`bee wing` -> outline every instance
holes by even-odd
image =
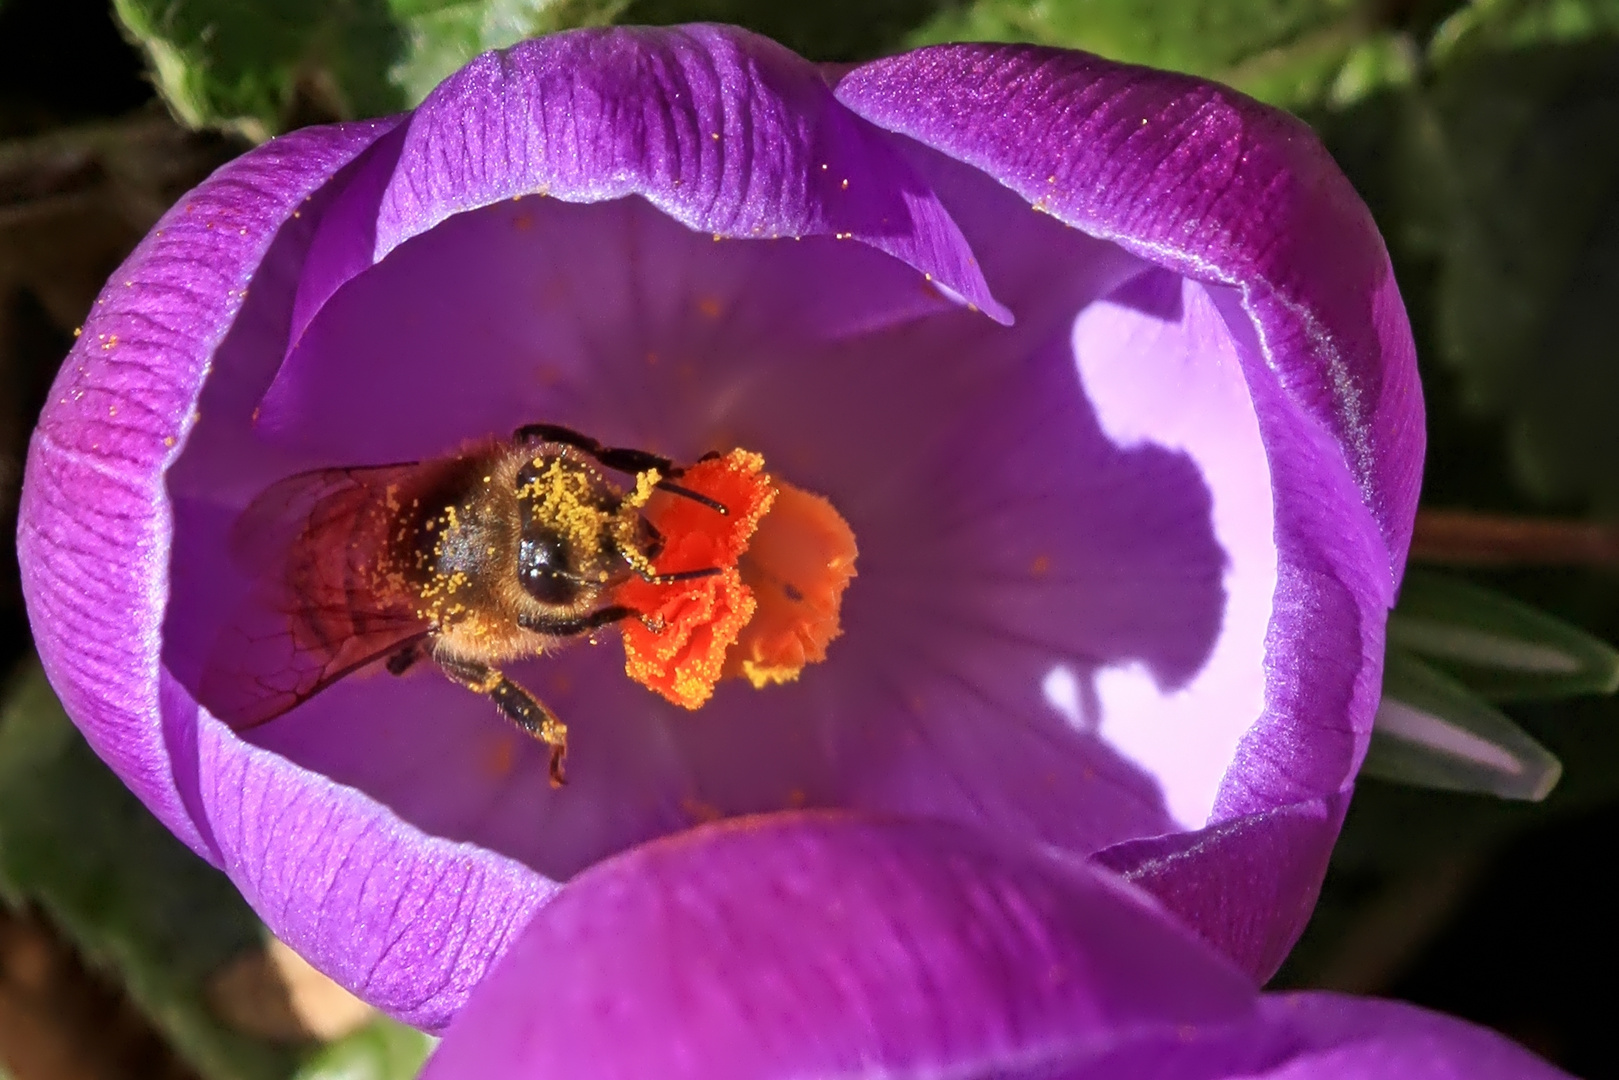
[[[286,477],[265,489],[242,511],[232,528],[229,540],[231,556],[242,567],[261,572],[267,562],[285,563],[290,547],[305,537],[341,527],[344,519],[366,509],[369,503],[385,507],[390,487],[407,486],[420,466],[414,462],[373,466],[321,468]]]
[[[233,557],[256,578],[248,598],[218,639],[200,677],[199,696],[202,704],[238,731],[272,720],[354,670],[426,638],[430,627],[398,592],[378,587],[378,572],[386,562],[393,511],[417,468],[414,464],[373,467],[324,469],[292,476],[271,486],[253,501],[237,521],[230,538]]]

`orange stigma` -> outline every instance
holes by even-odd
[[[727,654],[723,677],[744,676],[756,687],[796,680],[805,665],[825,660],[827,645],[841,633],[840,614],[842,597],[855,573],[856,545],[852,530],[827,500],[778,480],[776,499],[738,562],[742,581],[754,596],[757,610]]]
[[[665,539],[654,569],[663,575],[718,566],[719,574],[662,585],[635,578],[620,587],[614,599],[644,616],[624,623],[623,636],[628,676],[675,703],[694,710],[707,701],[720,678],[744,676],[756,687],[795,680],[806,664],[823,660],[829,643],[839,634],[841,597],[854,573],[856,550],[853,532],[827,501],[764,473],[761,455],[734,449],[730,454],[698,462],[679,477],[680,485],[727,506],[725,516],[692,500],[661,492],[647,506],[645,514]]]

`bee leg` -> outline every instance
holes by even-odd
[[[596,440],[561,425],[547,424],[531,424],[519,428],[514,435],[514,441],[521,443],[536,441],[555,442],[574,447],[588,454],[603,465],[614,470],[632,474],[655,470],[665,476],[677,476],[681,471],[670,459],[646,451],[630,448],[606,447]]]
[[[722,516],[728,516],[729,510],[723,503],[683,486],[664,480],[660,480],[653,487],[698,503],[714,511]]]
[[[479,662],[460,659],[436,658],[441,669],[453,680],[474,691],[488,696],[500,712],[529,735],[547,744],[550,749],[548,770],[551,786],[559,789],[565,782],[563,763],[567,752],[567,728],[554,713],[525,689],[508,679],[497,669]]]
[[[385,667],[390,674],[400,676],[404,674],[421,658],[422,654],[419,642],[411,642],[394,653],[385,662]]]
[[[557,637],[577,636],[611,623],[620,621],[635,616],[652,633],[662,633],[665,627],[661,616],[648,615],[620,605],[613,605],[579,617],[565,618],[550,618],[519,615],[518,623],[527,629]]]
[[[666,457],[634,448],[605,447],[596,440],[561,425],[545,424],[532,424],[519,428],[514,434],[514,441],[521,443],[536,441],[558,442],[583,451],[607,468],[633,475],[655,470],[663,477],[654,486],[659,489],[697,502],[725,516],[729,510],[717,501],[671,481],[685,471]],[[698,460],[709,460],[721,455],[711,451]]]
[[[670,459],[639,449],[605,446],[595,439],[561,425],[543,424],[524,425],[514,433],[514,442],[546,441],[561,443],[583,451],[605,466],[622,472],[637,473],[655,469],[665,475],[677,475],[680,471]]]
[[[517,621],[524,629],[555,637],[574,637],[637,614],[633,609],[620,605],[612,605],[578,616],[554,617],[524,613],[519,615]]]
[[[542,423],[523,425],[514,432],[513,441],[519,443],[542,441],[562,443],[584,451],[593,455],[601,449],[601,444],[596,440],[563,425]]]

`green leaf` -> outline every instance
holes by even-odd
[[[392,9],[406,35],[406,48],[389,72],[389,79],[410,105],[418,104],[435,85],[483,51],[508,47],[526,38],[570,28],[614,23],[631,0],[391,0]]]
[[[700,20],[738,24],[769,37],[813,60],[847,62],[867,59],[903,49],[906,35],[948,5],[948,0],[887,0],[875,4],[867,0],[816,0],[812,2],[782,2],[778,0],[635,0],[623,15],[623,22],[663,25]]]
[[[1386,656],[1383,700],[1378,710],[1370,748],[1362,768],[1362,775],[1426,787],[1491,795],[1506,799],[1540,801],[1552,790],[1563,772],[1560,762],[1507,716],[1469,692],[1465,687],[1401,649],[1392,646]]]
[[[913,45],[955,40],[1029,41],[1085,49],[1111,58],[1215,78],[1264,100],[1295,108],[1323,100],[1352,101],[1380,85],[1410,81],[1419,62],[1415,47],[1398,32],[1378,25],[1381,5],[1365,0],[1077,0],[1061,4],[1039,0],[977,0],[948,8],[908,38]]]
[[[297,1071],[292,1080],[409,1080],[418,1074],[437,1040],[411,1027],[383,1018],[322,1049]]]
[[[185,1058],[210,1080],[277,1080],[290,1074],[296,1062],[291,1051],[266,1045],[223,1026],[204,1001],[206,979],[239,953],[258,946],[262,931],[257,919],[228,881],[177,841],[98,759],[65,716],[36,662],[29,660],[12,684],[0,717],[0,892],[10,904],[38,904],[89,962],[108,971]]]
[[[1619,3],[1476,3],[1444,25],[1435,37],[1430,85],[1412,100],[1425,151],[1404,163],[1412,182],[1433,194],[1408,228],[1433,238],[1438,265],[1434,289],[1434,329],[1439,357],[1455,371],[1461,400],[1473,416],[1504,421],[1513,473],[1528,494],[1611,510],[1619,507],[1619,425],[1612,422],[1619,381],[1609,314],[1619,303],[1619,138]]]
[[[1445,575],[1413,570],[1408,573],[1388,628],[1388,642],[1417,655],[1464,683],[1469,689],[1495,700],[1562,697],[1588,693],[1612,693],[1619,688],[1619,650],[1554,616],[1499,593]]]
[[[615,21],[630,0],[113,0],[117,15],[148,56],[156,84],[178,117],[193,127],[230,127],[258,141],[303,123],[379,115],[417,104],[436,84],[480,53],[552,31]]]
[[[1576,42],[1606,33],[1619,33],[1619,3],[1614,0],[1473,0],[1444,21],[1436,30],[1430,42],[1429,52],[1436,61],[1444,61],[1474,51],[1538,45],[1556,42]]]
[[[737,23],[776,39],[814,60],[861,60],[908,45],[966,38],[1038,41],[1090,49],[1109,56],[1212,76],[1269,100],[1295,107],[1320,100],[1342,103],[1415,77],[1417,53],[1406,34],[1380,25],[1380,0],[1190,0],[1172,5],[1153,0],[1078,0],[1069,4],[1037,0],[894,0],[874,8],[863,0],[824,0],[815,4],[787,4],[758,0],[113,0],[116,13],[149,57],[157,85],[180,119],[195,127],[231,127],[259,140],[307,121],[384,114],[416,103],[438,82],[481,52],[555,30],[620,21],[657,24],[704,20]]]
[[[390,69],[405,49],[404,35],[384,0],[114,0],[114,11],[149,58],[157,87],[182,121],[195,127],[233,127],[257,141],[308,120],[378,115],[397,110],[405,104],[402,93],[389,78]]]

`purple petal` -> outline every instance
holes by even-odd
[[[1206,731],[1235,749],[1213,801],[1212,826],[1331,796],[1353,776],[1365,747],[1379,690],[1384,621],[1409,541],[1423,450],[1421,403],[1409,331],[1382,245],[1364,207],[1313,136],[1299,122],[1210,83],[1110,63],[1088,55],[1025,47],[945,46],[863,65],[838,82],[838,98],[867,118],[986,172],[1047,213],[1207,285],[1256,405],[1274,495],[1275,597],[1266,644],[1264,706],[1256,724]],[[1175,310],[1124,293],[1080,317],[1081,333],[1100,343],[1138,341],[1154,335],[1206,363],[1193,304]],[[1298,867],[1321,867],[1331,830],[1283,830],[1303,846],[1276,864],[1286,878]],[[1280,957],[1276,946],[1221,940],[1233,955]],[[1142,738],[1149,751],[1173,754],[1177,744]],[[1139,732],[1162,730],[1166,720],[1135,720]],[[1250,572],[1264,576],[1263,555]]]
[[[1261,1001],[1261,1022],[1276,1030],[1278,1038],[1291,1038],[1299,1044],[1288,1061],[1263,1075],[1269,1080],[1382,1080],[1391,1076],[1443,1080],[1564,1080],[1569,1076],[1494,1031],[1400,1002],[1358,998],[1323,992],[1268,995]]]
[[[1000,237],[1019,258],[986,244],[985,265],[1016,303],[1019,326],[1004,329],[917,290],[904,268],[865,248],[819,240],[715,244],[632,200],[580,207],[545,198],[465,214],[407,245],[332,299],[295,351],[306,358],[305,402],[272,439],[321,453],[309,464],[419,456],[541,416],[683,458],[736,442],[760,449],[797,482],[829,494],[853,523],[863,551],[835,659],[797,685],[761,693],[727,685],[699,715],[680,713],[623,680],[612,656],[580,647],[514,671],[567,718],[575,731],[570,789],[551,791],[540,751],[516,738],[481,700],[433,678],[351,678],[251,737],[313,770],[360,787],[428,832],[483,844],[560,877],[615,850],[706,817],[818,804],[965,819],[1085,852],[1207,821],[1226,762],[1263,704],[1260,678],[1269,588],[1237,575],[1241,615],[1223,617],[1222,564],[1274,561],[1265,519],[1264,458],[1236,362],[1191,367],[1184,351],[1116,347],[1075,359],[1074,314],[1141,269],[1135,259],[1034,214],[998,187],[966,193],[956,177],[952,197],[974,233]],[[168,657],[185,681],[248,585],[222,553],[236,506],[287,469],[284,456],[263,453],[259,484],[241,482],[254,463],[237,452],[230,477],[209,472],[226,448],[254,437],[250,399],[213,406],[173,480],[181,511]],[[1067,715],[1048,700],[1054,676],[1087,682],[1103,666],[1133,663],[1191,724],[1175,737],[1216,735],[1213,761],[1187,779],[1147,753],[1127,762],[1107,736],[1129,731],[1130,712]],[[1181,420],[1148,408],[1111,369],[1196,384],[1229,407]],[[1123,447],[1099,427],[1085,384],[1095,380],[1113,422],[1136,425]],[[1229,340],[1213,307],[1193,297],[1210,341]],[[442,376],[443,356],[459,354],[456,378]]]
[[[1408,1080],[1568,1080],[1568,1075],[1498,1033],[1403,1003],[1316,992],[1261,996],[1257,1016],[1233,1024],[1187,1027],[1168,1039],[1154,1032],[1143,1038],[1122,1038],[1116,1049],[1081,1063],[1066,1063],[1032,1076],[1069,1080]]]
[[[1238,745],[1265,707],[1265,649],[1277,576],[1271,472],[1234,338],[1207,287],[1159,270],[1142,275],[1080,314],[1074,325],[1073,352],[1107,438],[1121,446],[1155,446],[1179,451],[1195,461],[1211,495],[1210,520],[1224,556],[1222,627],[1212,649],[1179,681],[1140,666],[1115,666],[1096,673],[1096,691],[1102,736],[1159,779],[1176,820],[1189,829],[1208,823]],[[1187,616],[1182,600],[1164,595],[1157,603]]]
[[[1240,973],[1110,874],[1084,865],[1061,866],[986,845],[980,833],[937,824],[876,822],[844,815],[782,814],[703,828],[620,855],[584,873],[541,910],[456,1019],[423,1074],[425,1080],[544,1076],[709,1078],[959,1076],[1141,1080],[1552,1078],[1564,1075],[1497,1034],[1406,1005],[1315,993],[1262,997]]]
[[[18,545],[23,587],[42,663],[65,706],[99,753],[166,824],[199,853],[207,849],[174,784],[160,721],[159,655],[171,533],[163,471],[180,453],[212,354],[243,308],[243,297],[282,226],[298,205],[393,126],[391,120],[302,131],[231,163],[168,212],[105,287],[57,378],[31,443],[21,500]]]
[[[966,830],[922,823],[879,824],[833,815],[777,815],[709,827],[629,852],[587,871],[541,911],[454,1023],[423,1077],[515,1076],[768,1078],[780,1076],[997,1075],[1093,1057],[1121,1037],[1243,1020],[1252,1015],[1254,991],[1245,978],[1105,875],[1006,857]]]
[[[1375,704],[1384,617],[1421,441],[1408,338],[1375,233],[1315,146],[1255,107],[1195,83],[1131,70],[1124,93],[1098,99],[1084,78],[1063,83],[1034,117],[1097,128],[1052,134],[1055,215],[1029,213],[1027,184],[990,154],[983,174],[944,129],[925,133],[949,158],[848,114],[806,63],[740,31],[696,29],[566,34],[477,61],[405,123],[297,134],[234,163],[175,210],[112,282],[58,383],[31,452],[19,547],[46,668],[95,745],[186,842],[228,869],[273,928],[370,999],[417,1024],[442,1024],[556,879],[633,844],[711,817],[812,804],[947,818],[1080,857],[1101,851],[1254,971],[1266,974],[1303,922]],[[226,539],[237,513],[266,484],[302,468],[418,458],[539,418],[686,459],[737,443],[761,450],[789,480],[830,496],[852,522],[863,551],[841,641],[799,684],[760,692],[730,684],[698,715],[675,711],[621,677],[618,649],[582,647],[511,670],[566,717],[574,733],[570,787],[552,792],[539,748],[517,737],[485,701],[422,670],[403,679],[361,672],[242,740],[199,712],[192,694],[208,652],[252,584]],[[1188,102],[1253,143],[1228,175],[1161,142],[1179,136]],[[1005,158],[981,64],[934,93],[979,95],[957,118]],[[855,72],[839,90],[868,112],[874,75]],[[1118,117],[1157,99],[1145,138]],[[1090,189],[1114,180],[1140,198],[1111,203]]]
[[[1055,222],[972,170],[909,147],[906,168],[936,188],[1020,322],[1002,330],[918,289],[903,268],[860,246],[819,241],[710,243],[633,200],[578,207],[553,199],[508,202],[460,216],[409,242],[326,304],[282,370],[280,415],[251,423],[252,402],[205,410],[210,424],[304,454],[307,465],[418,457],[544,415],[613,440],[687,457],[733,441],[760,448],[798,482],[830,495],[854,523],[864,552],[839,657],[802,686],[759,694],[727,686],[700,716],[680,715],[622,681],[610,660],[579,650],[517,672],[575,724],[574,787],[559,798],[548,787],[538,752],[492,721],[486,704],[431,680],[351,679],[254,738],[314,770],[359,786],[428,832],[476,842],[561,877],[617,849],[707,817],[811,804],[960,818],[1085,853],[1246,813],[1213,810],[1233,782],[1272,783],[1274,801],[1252,800],[1255,812],[1336,792],[1352,773],[1366,724],[1328,674],[1368,679],[1369,620],[1352,611],[1310,611],[1294,625],[1270,620],[1278,569],[1267,459],[1242,364],[1255,362],[1212,291],[1160,272]],[[1277,734],[1247,773],[1230,765],[1267,707],[1266,649],[1283,658],[1300,636],[1317,645],[1326,675],[1268,679],[1300,700],[1273,705]],[[216,628],[232,606],[223,568],[176,579],[173,626]],[[187,514],[195,566],[221,547],[232,514]],[[1277,879],[1295,884],[1294,865],[1318,873],[1331,829],[1283,833],[1303,845]],[[176,490],[230,505],[231,495],[183,480],[218,455],[202,439],[176,472]],[[1313,886],[1273,907],[1289,921],[1258,951],[1268,957],[1296,933]],[[251,485],[244,454],[228,482],[239,501],[290,468],[272,453]],[[1253,944],[1210,934],[1244,956]],[[377,186],[362,173],[348,191]]]
[[[427,918],[399,928],[382,916],[425,887],[407,868],[446,867],[428,874],[423,910],[448,911],[469,881],[501,882],[487,910],[522,915],[549,886],[488,848],[448,845],[403,825],[367,799],[339,798],[325,832],[357,837],[354,857],[335,878],[270,868],[308,853],[307,812],[282,818],[287,848],[272,844],[244,811],[235,777],[250,759],[269,777],[260,783],[290,806],[333,797],[324,777],[254,751],[229,734],[199,740],[190,695],[168,683],[159,727],[156,610],[147,630],[87,629],[84,596],[105,597],[112,612],[141,608],[121,601],[104,568],[116,559],[149,610],[161,605],[169,551],[169,493],[180,525],[162,655],[191,684],[217,625],[187,618],[188,587],[229,596],[236,573],[221,538],[235,511],[267,480],[310,463],[309,451],[285,450],[256,437],[249,420],[282,365],[298,298],[312,289],[336,294],[354,237],[377,236],[377,204],[423,178],[414,169],[422,154],[444,163],[431,108],[390,133],[393,122],[282,140],[235,164],[190,197],[114,280],[134,282],[128,294],[110,288],[77,353],[78,384],[65,376],[35,444],[22,546],[46,665],[95,744],[190,844],[229,869],[274,929],[371,1000],[418,1024],[440,1024],[516,922],[463,918],[455,935]],[[748,35],[704,30],[662,39],[609,34],[603,46],[633,67],[635,49],[669,44],[684,84],[714,93],[686,118],[688,133],[723,119],[724,146],[704,137],[683,170],[625,188],[720,215],[700,223],[710,231],[770,225],[770,190],[726,188],[741,175],[728,162],[755,160],[759,179],[806,179],[814,152],[839,172],[779,209],[781,231],[852,234],[903,256],[997,312],[949,220],[876,134],[838,107],[807,65]],[[415,188],[416,204],[387,218],[383,250],[446,213],[431,183]],[[600,812],[582,815],[607,827],[577,831],[596,853],[666,823],[655,811],[633,814],[628,833]],[[548,165],[539,159],[505,161],[514,171],[502,181],[484,160],[472,171],[494,184],[544,182]],[[126,452],[119,411],[162,412],[138,454]],[[804,320],[834,310],[845,320],[859,319],[860,298],[852,291],[798,306]],[[424,740],[402,748],[420,788],[473,796],[489,786],[481,773],[462,787],[419,784]],[[904,286],[910,309],[952,307],[936,292],[929,298],[913,270]],[[337,727],[328,747],[361,748],[362,726]],[[519,51],[530,76],[546,73],[543,42]],[[377,453],[382,442],[341,449],[336,460],[353,462]],[[640,132],[628,130],[613,161],[628,167]],[[111,506],[116,531],[78,515],[87,492],[91,518]],[[110,471],[139,490],[100,492]],[[378,958],[382,946],[411,963],[395,972]],[[597,800],[635,808],[620,787]],[[460,416],[455,437],[489,425]],[[83,419],[86,393],[108,420]],[[141,380],[149,377],[167,397],[155,405]],[[107,543],[81,552],[78,531]],[[760,155],[767,151],[788,156],[771,169]],[[122,323],[157,318],[134,334]],[[372,745],[398,744],[397,727]],[[617,94],[647,91],[630,78]],[[356,938],[348,922],[356,917],[368,929]],[[339,169],[376,140],[352,169]],[[796,128],[765,130],[770,118]],[[549,177],[567,195],[567,176]],[[427,354],[437,363],[456,349]]]
[[[571,202],[596,203],[636,194],[697,232],[730,237],[833,237],[858,239],[932,277],[968,302],[1004,320],[1007,311],[991,296],[956,227],[927,186],[911,175],[881,135],[838,105],[815,67],[770,40],[729,27],[703,25],[668,29],[604,29],[549,36],[479,57],[435,89],[409,119],[387,173],[357,178],[350,200],[371,212],[333,220],[348,239],[324,242],[326,269],[300,292],[294,327],[295,340],[342,282],[456,213],[535,193]]]
[[[862,116],[983,170],[1047,213],[1183,274],[1236,286],[1290,405],[1332,434],[1388,549],[1388,589],[1397,582],[1408,546],[1419,484],[1423,438],[1422,409],[1409,328],[1383,245],[1367,210],[1306,125],[1211,82],[1119,64],[1083,53],[1026,46],[953,45],[924,49],[857,67],[837,83],[837,98]]]
[[[1153,895],[1162,905],[1251,974],[1265,979],[1281,966],[1314,909],[1330,854],[1349,803],[1349,787],[1325,797],[1243,816],[1200,830],[1122,843],[1097,854],[1095,861]]]
[[[432,1031],[444,1027],[553,887],[528,868],[483,849],[423,834],[365,795],[289,765],[283,757],[244,744],[221,723],[190,705],[197,772],[182,781],[194,799],[212,852],[252,906],[279,937],[346,988],[403,1021]],[[190,700],[176,686],[167,701],[169,726]]]
[[[272,929],[353,989],[405,1019],[429,1027],[442,1026],[550,885],[532,872],[490,851],[422,835],[370,800],[243,742],[199,710],[161,663],[167,584],[172,537],[165,473],[195,429],[198,394],[216,356],[246,349],[278,355],[299,263],[321,200],[305,201],[393,126],[380,122],[301,131],[232,162],[168,213],[107,286],[63,368],[31,445],[18,535],[23,581],[42,662],[68,710],[96,749],[153,811],[199,854],[226,870]]]

